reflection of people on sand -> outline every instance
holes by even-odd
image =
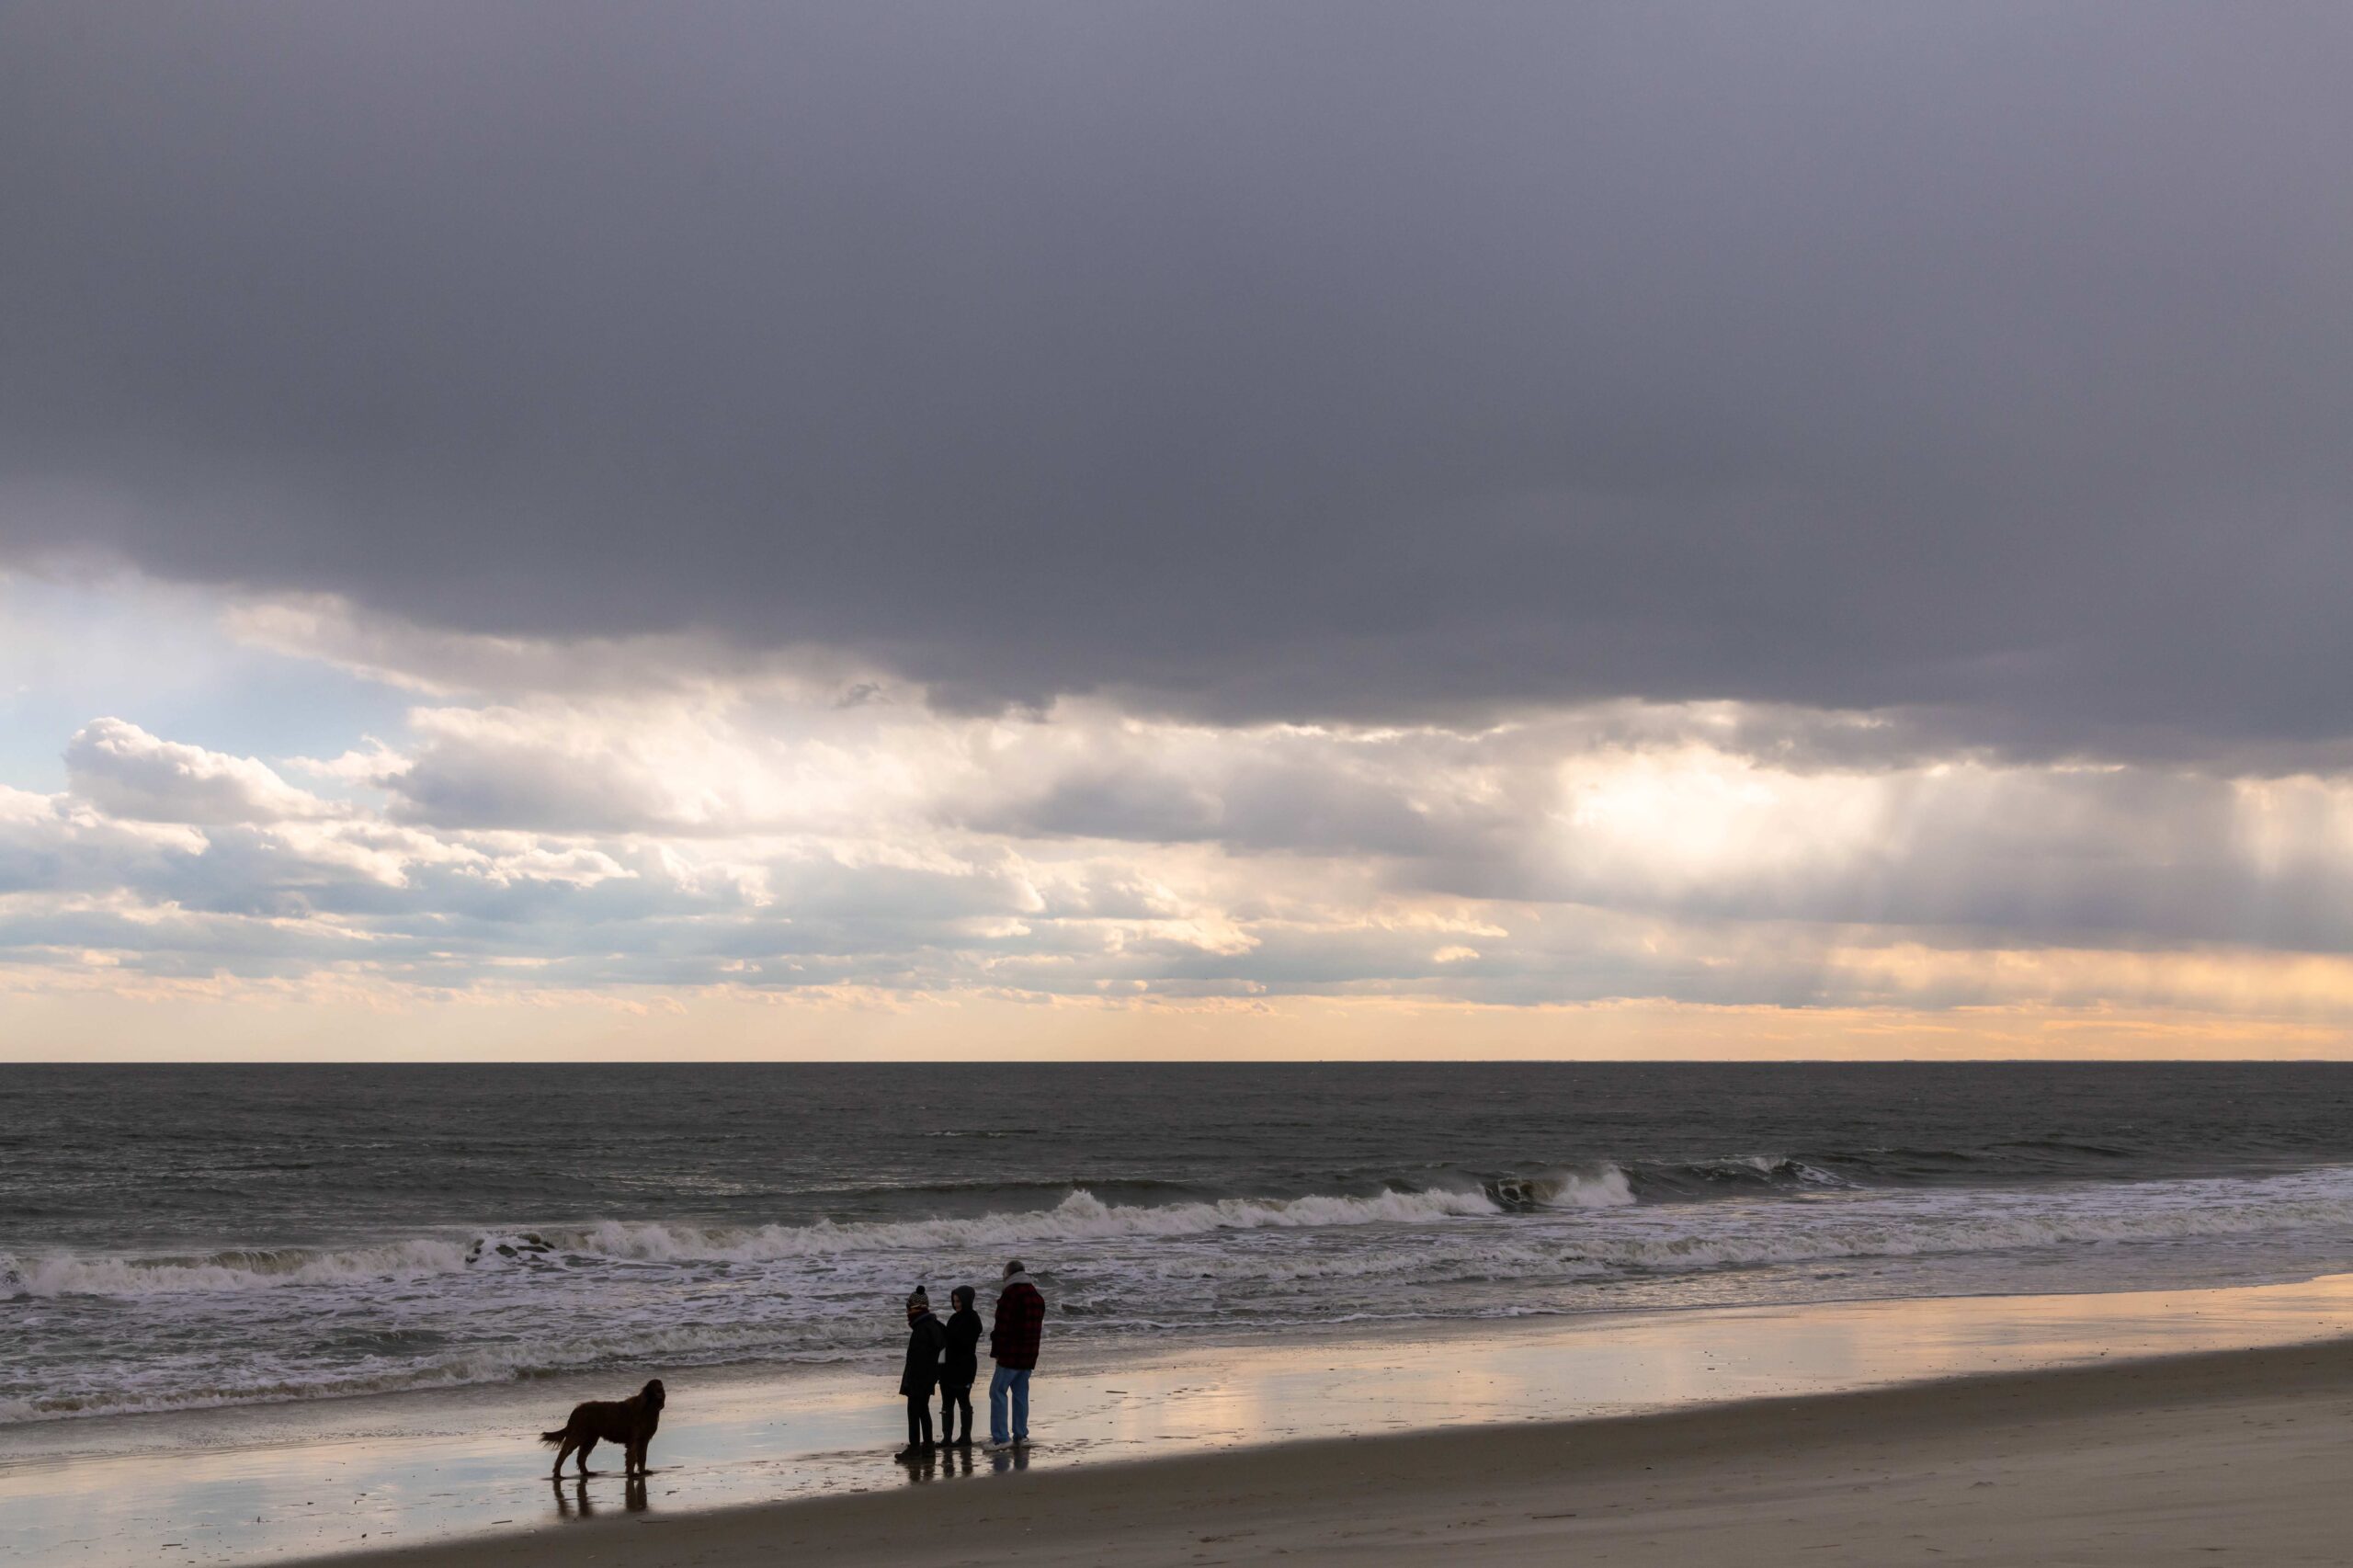
[[[973,1473],[973,1460],[971,1447],[951,1448],[942,1445],[903,1463],[909,1483],[919,1484],[945,1477],[968,1476]]]
[[[898,1457],[910,1484],[920,1484],[934,1480],[938,1472],[938,1450],[935,1448],[915,1451],[911,1458],[904,1453]]]

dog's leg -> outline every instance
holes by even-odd
[[[568,1431],[563,1437],[558,1450],[551,1471],[551,1476],[560,1476],[564,1460],[573,1450],[575,1442]]]
[[[590,1454],[598,1442],[598,1438],[592,1434],[584,1437],[578,1450],[578,1471],[583,1477],[589,1473],[588,1463]]]

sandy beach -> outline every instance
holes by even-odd
[[[676,1517],[619,1511],[575,1528],[337,1561],[422,1568],[531,1567],[595,1560],[722,1567],[782,1560],[846,1564],[1200,1564],[1240,1562],[1546,1564],[1573,1560],[1631,1564],[1952,1562],[2041,1564],[2342,1563],[2347,1556],[2353,1340],[1975,1378],[1860,1392],[1759,1401],[1614,1419],[1337,1439],[999,1478],[989,1486],[944,1484]]]

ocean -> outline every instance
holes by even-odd
[[[1049,1345],[1302,1337],[1336,1327],[1875,1298],[2141,1290],[2279,1281],[2353,1269],[2353,1066],[2325,1064],[1470,1064],[8,1066],[0,1081],[0,1425],[146,1411],[305,1401],[609,1370],[626,1380],[703,1368],[891,1362],[903,1337],[905,1292],[988,1282],[1017,1254],[1050,1297]]]

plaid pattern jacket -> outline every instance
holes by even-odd
[[[1018,1369],[1034,1369],[1039,1358],[1045,1306],[1040,1294],[1026,1275],[1017,1275],[1008,1281],[997,1301],[990,1339],[991,1354],[999,1366]]]

